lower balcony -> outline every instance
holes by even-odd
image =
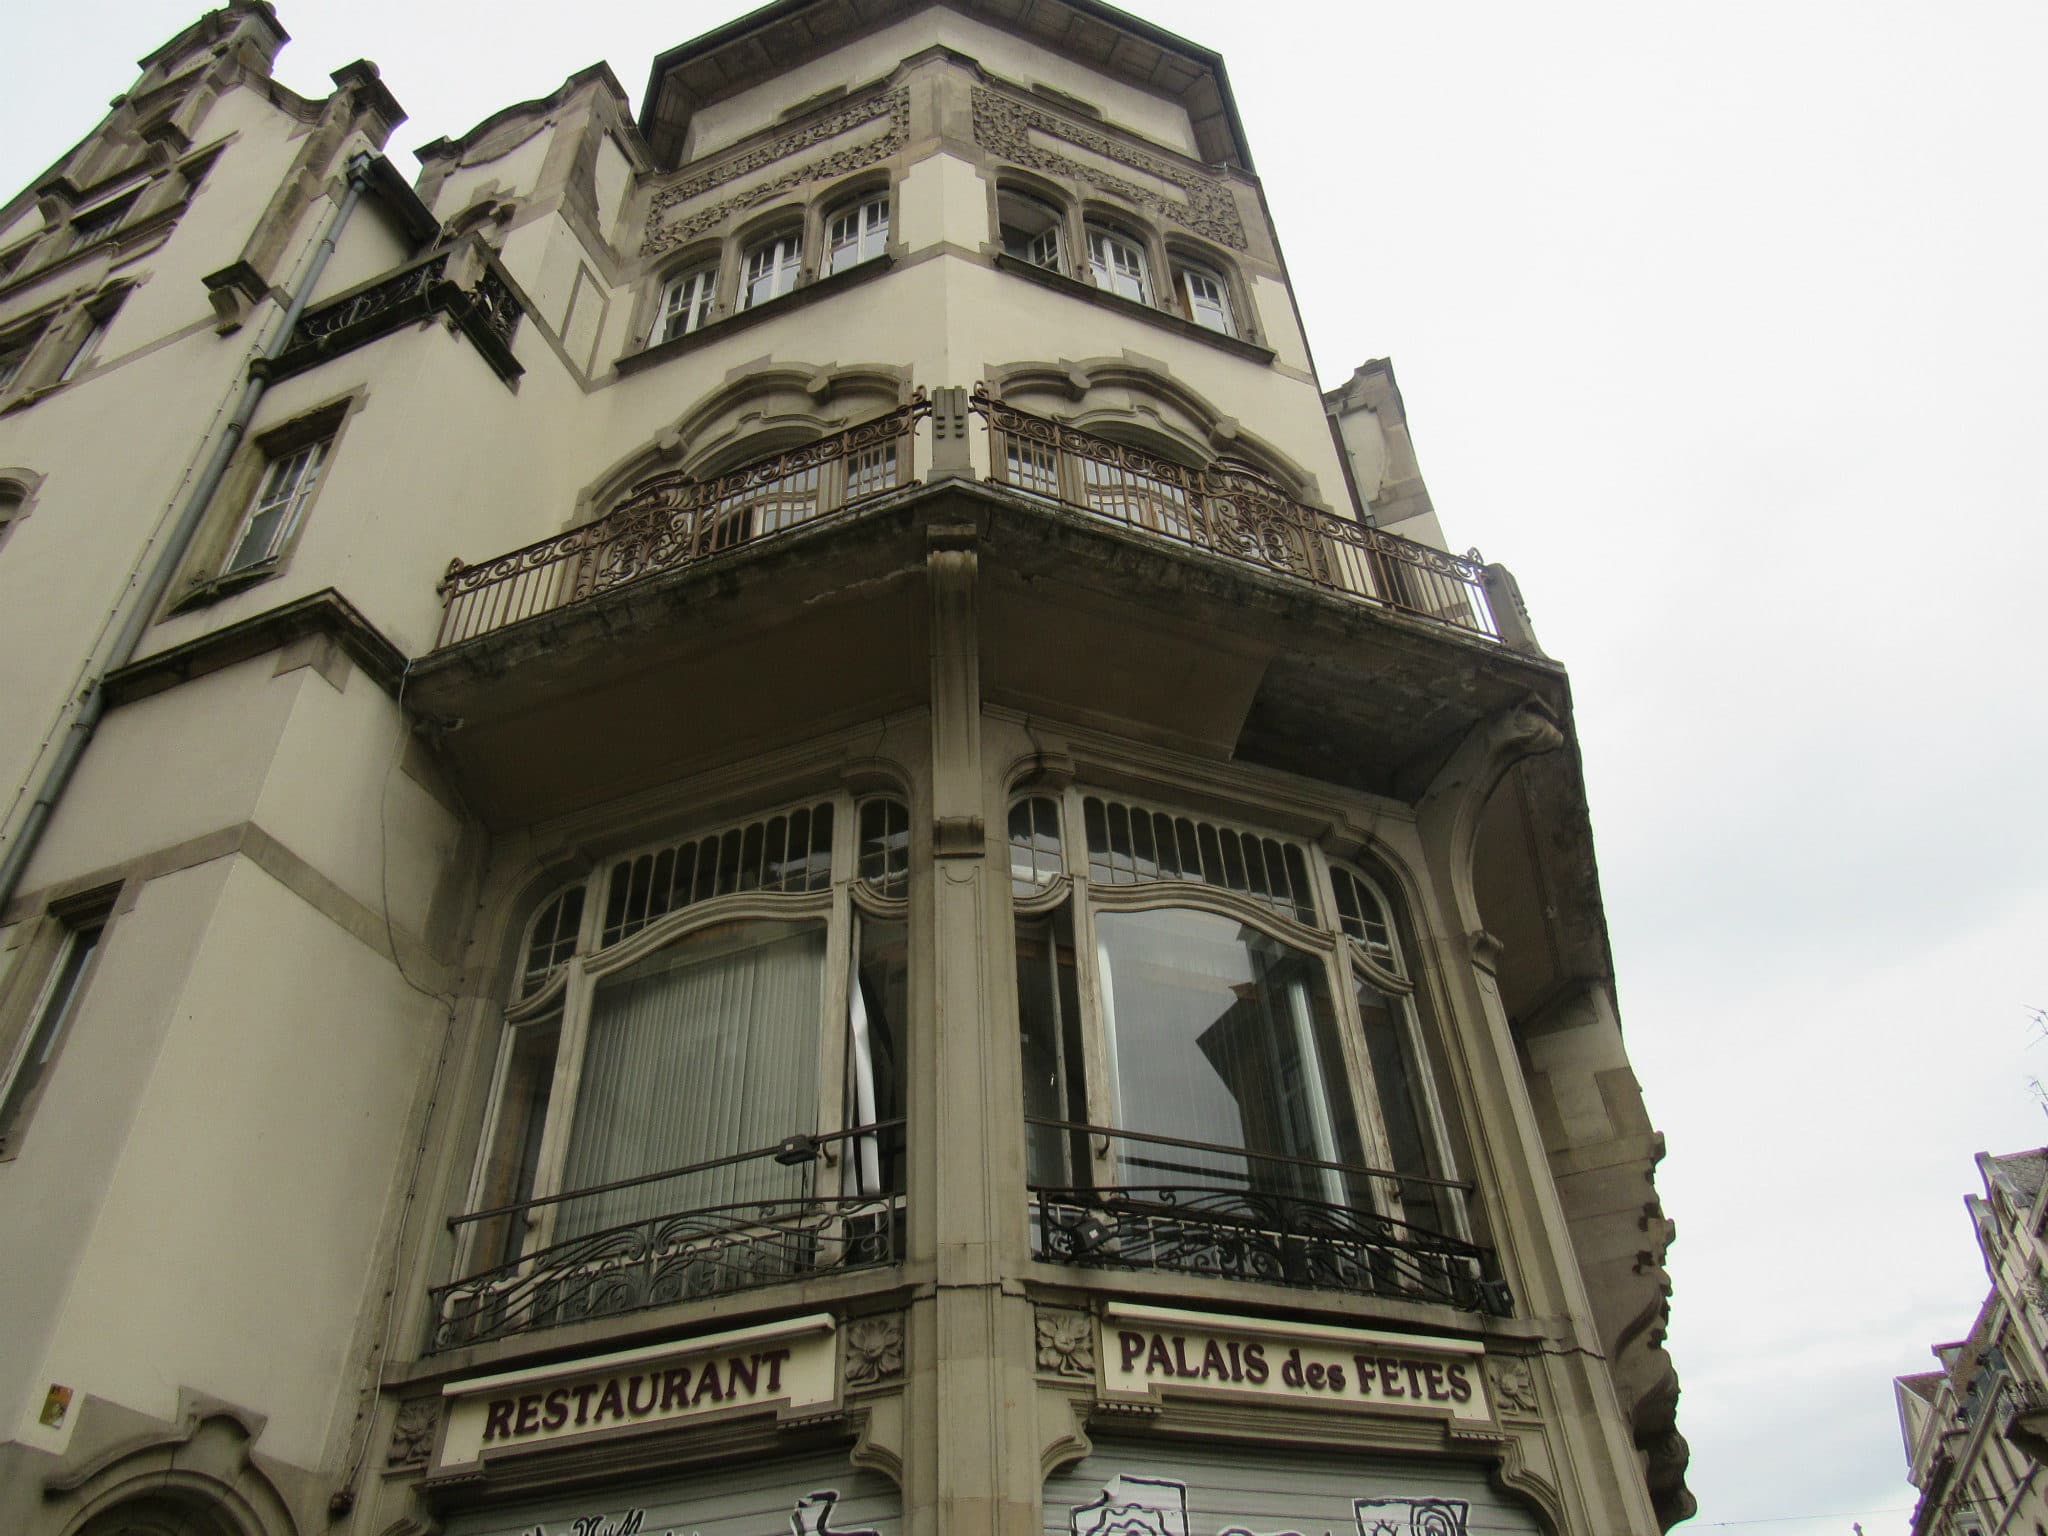
[[[1120,1142],[1119,1178],[1158,1173],[1160,1181],[1084,1188],[1034,1184],[1031,1193],[1034,1256],[1045,1262],[1097,1269],[1156,1272],[1434,1303],[1493,1316],[1509,1316],[1512,1299],[1490,1249],[1373,1208],[1374,1198],[1391,1207],[1400,1197],[1441,1217],[1461,1207],[1472,1186],[1341,1163],[1250,1152],[1245,1149],[1061,1122],[1032,1120],[1035,1134]],[[1167,1182],[1192,1173],[1205,1183]]]
[[[901,1121],[858,1128],[831,1138],[792,1137],[781,1144],[688,1166],[459,1216],[448,1223],[470,1254],[526,1249],[433,1290],[427,1354],[803,1279],[895,1264],[903,1255],[903,1203],[900,1192],[826,1193],[818,1189],[819,1153],[825,1141],[897,1136]],[[795,1171],[799,1193],[669,1210],[661,1186],[770,1162]],[[615,1208],[621,1195],[630,1206],[658,1211],[527,1248],[521,1236],[572,1223],[575,1209]]]

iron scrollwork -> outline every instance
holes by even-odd
[[[538,1330],[772,1284],[825,1271],[844,1271],[894,1263],[901,1256],[901,1211],[895,1195],[819,1197],[725,1205],[646,1219],[566,1241],[435,1289],[429,1353]]]
[[[1506,1316],[1510,1300],[1486,1249],[1369,1211],[1283,1194],[1203,1187],[1146,1187],[1129,1189],[1040,1189],[1035,1192],[1037,1253],[1041,1259],[1075,1266],[1170,1272],[1443,1303],[1470,1311]]]

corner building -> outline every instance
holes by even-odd
[[[1687,1514],[1651,1129],[1622,1046],[1565,672],[1539,649],[1509,573],[1446,546],[1384,361],[1320,391],[1220,58],[1093,0],[785,0],[657,58],[638,112],[602,65],[424,149],[410,187],[383,156],[403,109],[367,62],[308,100],[270,78],[285,35],[269,6],[237,0],[158,49],[95,133],[0,211],[0,764],[7,780],[0,981],[0,1528],[36,1536],[592,1536],[957,1533],[1652,1533]]]

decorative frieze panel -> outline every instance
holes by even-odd
[[[849,103],[795,131],[726,159],[657,193],[648,214],[641,255],[654,255],[674,249],[723,224],[732,214],[769,201],[788,190],[874,165],[894,154],[907,141],[910,117],[909,90],[901,88]],[[877,120],[886,121],[886,129],[879,135],[789,167],[780,174],[670,220],[670,211],[764,168],[851,133]]]
[[[976,142],[983,148],[1015,164],[1090,186],[1128,201],[1167,221],[1233,250],[1246,250],[1247,238],[1234,195],[1224,178],[1179,165],[1125,144],[1108,135],[985,87],[973,90],[973,122]],[[1035,143],[1033,133],[1060,141],[1091,157],[1105,159],[1177,188],[1186,202]]]

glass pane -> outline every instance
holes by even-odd
[[[1378,1108],[1390,1147],[1394,1171],[1432,1177],[1439,1171],[1430,1162],[1425,1113],[1405,1034],[1405,1002],[1387,995],[1361,978],[1355,988],[1378,1101]],[[1435,1187],[1426,1184],[1403,1183],[1399,1188],[1406,1220],[1433,1231],[1446,1232]]]
[[[560,1014],[545,1020],[511,1027],[505,1046],[508,1056],[496,1127],[482,1173],[477,1210],[520,1204],[532,1198],[541,1142],[560,1040]],[[476,1224],[470,1270],[483,1270],[517,1258],[529,1228],[525,1212],[515,1212]]]
[[[1055,914],[1019,919],[1016,926],[1016,962],[1025,1113],[1028,1119],[1086,1124],[1087,1110],[1071,907],[1063,905]],[[1031,1124],[1027,1128],[1027,1181],[1034,1188],[1070,1188],[1080,1183],[1087,1165],[1086,1134]]]
[[[32,1032],[26,1042],[4,1100],[0,1102],[0,1137],[11,1136],[19,1119],[58,1052],[75,1007],[85,972],[103,932],[100,923],[78,928],[70,935],[63,959],[41,1003]]]
[[[859,950],[849,1001],[846,1102],[843,1113],[847,1127],[876,1125],[903,1117],[903,1055],[908,1016],[907,924],[863,916],[859,920]],[[901,1126],[854,1139],[843,1161],[843,1185],[846,1193],[873,1194],[902,1192]]]
[[[1096,921],[1117,1126],[1128,1130],[1213,1143],[1277,1157],[1360,1163],[1359,1142],[1345,1100],[1334,1012],[1320,962],[1231,919],[1192,910],[1102,913]],[[1349,1202],[1348,1184],[1339,1172],[1250,1156],[1120,1141],[1121,1183],[1146,1188],[1208,1186]]]
[[[792,1134],[816,1131],[816,1074],[825,942],[823,925],[747,920],[700,929],[598,984],[563,1181],[569,1191],[775,1145]],[[763,1158],[564,1203],[556,1236],[568,1237],[661,1214],[745,1201],[787,1199],[807,1192],[808,1171]]]

